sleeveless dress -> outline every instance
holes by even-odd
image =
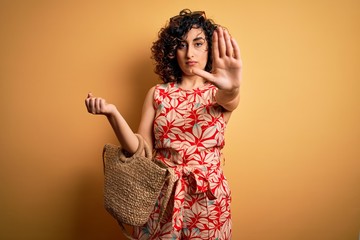
[[[163,195],[161,194],[153,212],[145,226],[134,228],[133,238],[144,240],[152,235],[151,239],[189,239],[226,240],[231,239],[231,235],[230,190],[226,179],[221,168],[221,150],[224,145],[224,133],[226,125],[223,115],[223,108],[216,103],[215,96],[217,89],[214,85],[207,83],[202,87],[190,90],[182,90],[176,83],[156,84],[154,95],[154,106],[156,113],[154,121],[154,147],[156,151],[155,158],[175,170],[177,181],[163,221],[158,232],[153,234],[159,220],[160,205]]]

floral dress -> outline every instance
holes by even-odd
[[[158,84],[154,93],[154,106],[156,113],[154,121],[154,147],[156,151],[155,158],[175,170],[177,181],[174,188],[174,192],[167,209],[165,219],[160,225],[160,230],[153,234],[159,220],[160,204],[163,194],[159,197],[158,202],[148,222],[143,227],[135,227],[133,237],[137,239],[159,239],[189,239],[224,240],[231,239],[230,191],[225,177],[221,168],[221,150],[224,145],[224,132],[226,125],[223,115],[223,108],[216,103],[215,96],[217,89],[214,85],[207,83],[202,87],[190,90],[183,90],[176,83]]]

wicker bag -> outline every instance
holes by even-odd
[[[103,153],[104,173],[105,178],[104,183],[104,202],[105,208],[118,222],[125,236],[132,239],[126,230],[123,224],[135,226],[142,226],[148,221],[149,217],[153,210],[157,200],[163,187],[167,187],[166,193],[160,206],[161,206],[157,231],[160,227],[160,223],[163,217],[168,203],[171,196],[175,180],[175,176],[173,170],[167,167],[161,162],[152,160],[152,153],[146,142],[140,135],[136,134],[139,140],[139,146],[136,152],[131,156],[127,157],[125,151],[119,146],[109,144],[105,144]],[[145,150],[145,156],[142,156],[143,150]]]

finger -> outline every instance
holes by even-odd
[[[85,100],[85,104],[88,112],[90,112],[89,107],[90,96],[91,98],[92,96],[93,95],[89,92],[86,99]]]
[[[106,106],[107,104],[105,99],[102,99],[100,103],[100,107],[101,113],[104,113],[106,108]]]
[[[101,99],[99,103],[99,109],[100,113],[104,113],[106,103],[105,99]]]
[[[240,49],[238,45],[236,40],[233,38],[231,38],[231,41],[233,49],[234,58],[240,60],[241,60],[241,54]]]
[[[212,74],[208,72],[198,68],[194,68],[193,70],[192,68],[192,73],[193,73],[213,83],[214,82],[214,78]]]
[[[85,104],[87,108],[87,111],[90,113],[92,113],[92,103],[91,105],[92,100],[91,99],[93,98],[93,94],[90,92],[89,92],[86,99],[85,100]]]
[[[216,30],[215,30],[213,34],[213,38],[212,42],[213,40],[212,52],[213,58],[218,58],[219,56],[218,38],[218,34]]]
[[[225,30],[224,33],[225,44],[226,50],[226,56],[231,57],[233,56],[233,48],[230,35],[229,34],[228,30]]]
[[[103,103],[105,102],[104,99],[100,99],[99,102],[98,109],[98,113],[103,113],[104,107],[105,104]]]
[[[100,98],[96,98],[95,105],[95,112],[97,113],[101,113],[101,105],[102,99]]]
[[[90,113],[89,103],[90,99],[88,98],[86,99],[85,100],[85,104],[88,112]]]
[[[222,27],[218,27],[217,29],[218,37],[218,41],[219,57],[221,58],[225,56],[226,54],[226,45],[224,37],[224,31]]]
[[[93,98],[89,98],[89,112],[93,114],[95,114],[95,103],[96,99],[92,97]]]

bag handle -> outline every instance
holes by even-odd
[[[144,153],[142,152],[145,151],[145,157],[149,159],[152,159],[152,152],[149,146],[142,136],[139,134],[135,133],[136,138],[137,136],[138,141],[138,145],[137,149],[133,155],[134,156],[140,156]],[[123,162],[129,162],[132,158],[128,156],[131,156],[131,154],[123,150],[120,150],[124,152],[121,153],[120,151],[119,156],[119,159]]]

